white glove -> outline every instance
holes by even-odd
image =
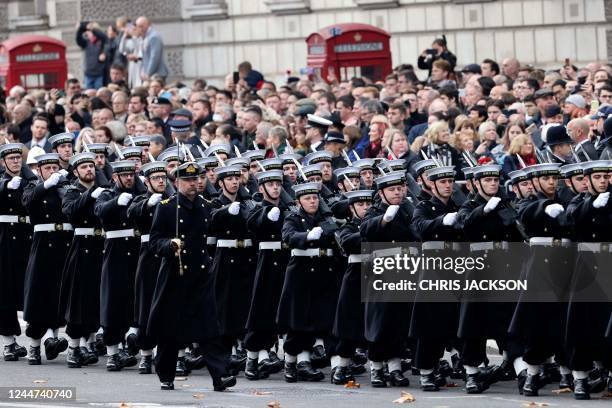
[[[307,237],[306,239],[309,241],[318,240],[321,236],[323,231],[321,227],[317,226],[318,227],[314,227],[311,231],[308,232]]]
[[[492,197],[487,203],[484,208],[484,213],[487,214],[494,210],[497,206],[501,200],[501,198],[497,197]]]
[[[91,197],[95,199],[97,199],[100,195],[105,189],[101,187],[98,187],[91,193]]]
[[[268,212],[267,217],[267,218],[271,221],[275,222],[279,220],[280,214],[280,210],[278,207],[274,207]]]
[[[397,213],[399,209],[399,205],[389,205],[383,217],[384,222],[389,222],[393,220]]]
[[[447,226],[451,226],[455,224],[457,215],[457,212],[452,212],[454,213],[449,213],[444,216],[443,221],[443,225]]]
[[[131,200],[132,198],[132,194],[124,192],[123,194],[122,192],[118,198],[118,205],[122,206],[126,206]]]
[[[240,210],[240,203],[238,202],[233,202],[229,205],[228,209],[228,212],[232,215],[238,215]]]
[[[63,169],[61,169],[60,171],[59,169],[59,174],[64,177],[67,177],[69,173],[67,170]]]
[[[601,208],[607,205],[609,199],[610,193],[611,192],[603,192],[605,193],[600,193],[597,198],[593,201],[593,207],[596,208]]]
[[[14,176],[7,184],[7,188],[13,190],[14,190],[18,189],[21,183],[22,178],[19,176]]]
[[[158,193],[155,193],[151,195],[151,196],[148,200],[147,205],[148,207],[152,207],[154,206],[161,201],[162,197],[162,194]]]
[[[44,188],[47,189],[48,189],[56,185],[59,181],[61,177],[60,173],[53,173],[48,179],[44,181]]]
[[[144,183],[145,181],[145,177],[141,175],[138,176],[140,180]]]
[[[551,217],[551,218],[555,218],[561,214],[564,210],[563,206],[559,204],[555,203],[556,204],[551,204],[545,207],[545,213]]]

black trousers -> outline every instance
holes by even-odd
[[[19,322],[17,315],[17,311],[13,310],[0,310],[0,335],[5,336],[9,336],[13,335],[18,336],[21,334],[21,330]]]
[[[140,350],[152,350],[156,345],[156,339],[150,336],[146,332],[148,328],[140,326],[138,332],[136,342],[137,345]]]
[[[112,326],[108,327],[104,327],[103,338],[105,345],[109,346],[116,345],[122,343],[125,339],[125,335],[128,331],[128,327],[121,327]]]
[[[358,348],[358,343],[352,340],[346,339],[339,339],[337,343],[336,348],[334,354],[338,355],[343,358],[351,358],[354,356],[357,346]]]
[[[243,347],[247,350],[251,351],[268,350],[273,346],[276,341],[277,334],[273,332],[249,331],[245,336],[243,344]]]
[[[442,338],[417,338],[415,358],[414,364],[417,369],[434,369],[438,364],[440,359],[444,356],[445,346],[448,342],[448,339]]]
[[[87,339],[91,333],[94,333],[98,330],[93,328],[82,325],[68,323],[66,327],[66,334],[73,339],[84,337]]]
[[[208,370],[213,380],[213,385],[219,384],[221,377],[227,376],[228,354],[225,347],[220,339],[212,339],[199,342],[199,346],[205,361]],[[157,348],[157,353],[155,357],[155,370],[161,382],[173,382],[175,377],[177,357],[178,358],[178,350],[183,348],[184,344],[175,341],[163,339],[158,341]]]
[[[26,336],[35,339],[40,339],[44,336],[48,329],[55,330],[60,327],[49,327],[45,324],[27,323],[26,330],[25,332]]]
[[[558,340],[554,338],[546,337],[542,337],[540,338],[533,338],[525,339],[525,350],[523,355],[523,359],[527,364],[534,365],[543,364],[546,360],[556,354],[558,364],[563,364],[559,359],[563,360],[563,354],[559,353],[560,347],[557,346]]]
[[[405,344],[404,339],[390,338],[379,342],[373,342],[368,344],[368,356],[369,360],[379,362],[385,361],[394,358],[400,358],[404,355],[405,351]]]
[[[316,335],[312,332],[301,332],[289,330],[284,344],[284,349],[285,353],[293,356],[297,356],[300,352],[306,351],[311,352],[313,347],[316,340]]]
[[[486,338],[467,338],[463,339],[460,351],[462,360],[464,364],[470,366],[477,367],[486,360]]]

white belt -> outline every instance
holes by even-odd
[[[405,253],[412,255],[418,255],[418,249],[414,247],[404,247],[406,248],[398,247],[388,248],[384,249],[376,250],[372,252],[372,256],[376,258],[392,257],[396,255],[401,255]]]
[[[206,240],[207,245],[216,245],[217,239],[216,237],[212,237],[208,236]]]
[[[577,246],[578,251],[583,252],[593,252],[597,253],[602,252],[612,252],[612,244],[605,242],[580,242]]]
[[[306,250],[296,249],[291,249],[291,256],[304,257],[310,257],[329,256],[333,256],[333,251],[334,250],[330,249],[311,248]]]
[[[129,237],[135,237],[135,230],[133,229],[124,229],[122,230],[106,231],[106,237],[107,239],[111,239]]]
[[[470,243],[470,250],[473,251],[496,250],[495,249],[509,250],[509,243],[506,241],[492,241],[488,242]]]
[[[426,241],[428,242],[423,242],[422,247],[423,250],[443,250],[447,249],[458,250],[460,246],[459,245],[459,244],[455,242],[441,241]]]
[[[96,228],[75,228],[74,231],[74,235],[77,236],[102,236],[104,235],[104,231],[102,229]]]
[[[146,235],[141,235],[141,243],[145,243],[149,242],[150,236],[150,234],[144,234]]]
[[[529,241],[530,245],[553,246],[567,246],[572,242],[568,239],[562,238],[563,239],[558,238],[548,237],[532,237]]]
[[[72,231],[73,229],[72,225],[68,223],[59,223],[55,224],[40,224],[34,225],[34,232],[44,232],[65,231]]]
[[[0,215],[0,223],[30,223],[30,217],[28,216],[6,215]]]
[[[370,258],[369,254],[353,254],[348,256],[348,263],[359,263],[366,262],[370,260]]]
[[[283,248],[282,242],[280,241],[268,241],[266,242],[260,242],[259,245],[259,249],[262,250],[279,250]]]
[[[230,240],[226,239],[217,239],[217,247],[228,248],[240,248],[251,247],[252,245],[252,240],[250,239],[234,239]]]

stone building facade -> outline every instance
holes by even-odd
[[[166,43],[166,59],[173,77],[187,80],[202,77],[217,84],[243,60],[248,60],[268,77],[281,81],[288,69],[295,74],[306,65],[306,36],[324,26],[344,22],[357,22],[371,24],[390,32],[393,64],[416,63],[417,56],[438,36],[445,33],[450,48],[458,57],[458,66],[491,57],[501,61],[504,57],[515,56],[522,62],[548,67],[559,66],[566,57],[578,65],[595,60],[607,61],[612,58],[612,0],[7,0],[0,2],[0,39],[23,33],[42,33],[61,39],[68,45],[68,56],[71,75],[81,76],[81,54],[74,40],[75,25],[78,20],[96,21],[107,26],[119,15],[137,16],[143,14],[151,18]]]

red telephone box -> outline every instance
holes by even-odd
[[[9,38],[0,45],[0,85],[5,89],[9,89],[13,86],[20,85],[27,89],[63,89],[67,76],[66,45],[61,41],[50,37],[39,35],[23,35]]]
[[[371,25],[355,23],[343,23],[329,26],[311,34],[306,40],[308,49],[307,64],[309,68],[314,70],[314,74],[329,82],[334,74],[339,81],[349,80],[355,76],[367,77],[374,81],[383,80],[392,70],[389,40],[390,36],[387,32]]]

